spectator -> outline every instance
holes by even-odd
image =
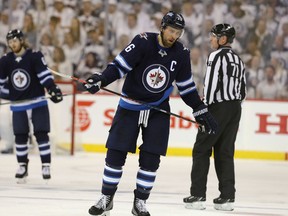
[[[273,7],[269,6],[267,6],[264,12],[263,13],[262,15],[261,13],[260,19],[264,19],[266,20],[266,24],[268,32],[272,34],[274,38],[277,33],[278,23],[275,17],[275,9]]]
[[[125,21],[123,25],[120,28],[118,27],[116,35],[116,41],[119,40],[119,37],[124,34],[128,35],[130,42],[133,38],[135,34],[136,35],[142,32],[142,28],[137,24],[138,22],[138,16],[137,14],[133,12],[130,12],[126,14]]]
[[[272,57],[270,60],[270,64],[274,67],[276,72],[274,78],[275,81],[281,85],[281,87],[284,87],[285,83],[287,83],[288,75],[287,71],[284,67],[284,65],[282,61],[280,60],[282,59],[274,58]]]
[[[84,53],[93,52],[101,57],[101,62],[105,61],[104,60],[103,57],[104,51],[105,53],[105,48],[103,44],[102,37],[102,35],[100,35],[100,31],[95,29],[93,29],[89,31],[87,36],[88,42],[84,49]]]
[[[201,29],[203,22],[203,15],[200,13],[198,13],[195,11],[193,3],[189,1],[185,1],[183,4],[181,9],[186,23],[185,30],[185,34],[183,35],[183,39],[181,39],[186,46],[190,48],[194,46],[195,46],[195,41],[194,43],[195,38],[201,35]]]
[[[93,28],[97,27],[99,24],[99,19],[96,17],[95,10],[96,7],[91,0],[83,0],[81,6],[80,4],[81,9],[79,15],[79,21],[81,22],[81,26],[83,27],[86,32]],[[98,6],[99,8],[99,5]]]
[[[49,34],[52,40],[52,45],[55,46],[59,46],[63,44],[64,32],[62,28],[60,26],[60,20],[59,18],[55,16],[51,16],[49,20],[49,25],[44,27],[41,31],[40,36],[40,37],[45,33]]]
[[[287,50],[288,50],[288,21],[284,23],[283,22],[282,29],[282,34],[281,34],[283,37],[284,42],[283,46],[284,44],[284,49]]]
[[[190,57],[192,70],[194,82],[195,82],[200,96],[203,96],[203,89],[204,71],[204,60],[203,56],[199,47],[193,47],[190,51]]]
[[[87,33],[84,28],[81,24],[80,20],[76,17],[75,17],[71,20],[71,24],[69,28],[70,33],[73,35],[74,40],[78,43],[83,47],[86,45],[87,39]]]
[[[24,21],[22,31],[25,34],[26,38],[32,49],[34,49],[36,48],[37,38],[37,31],[36,27],[34,23],[34,19],[32,15],[28,13],[26,13],[24,19]]]
[[[65,2],[61,0],[54,0],[54,2],[53,7],[48,8],[47,13],[48,13],[48,17],[50,17],[54,16],[59,18],[60,20],[60,26],[65,29],[66,28],[67,28],[70,26],[72,18],[75,16],[75,11],[68,7],[64,4]]]
[[[65,54],[62,48],[58,46],[55,46],[53,52],[53,56],[51,66],[49,65],[50,68],[61,73],[64,73],[72,76],[73,74],[73,69],[71,61],[67,60]],[[62,80],[61,79],[58,75],[57,79],[58,79]]]
[[[73,35],[71,32],[67,32],[64,36],[64,41],[63,48],[66,58],[71,62],[73,67],[73,71],[77,66],[83,53],[84,49],[81,45],[80,43],[75,40]]]
[[[264,80],[260,82],[256,88],[256,98],[259,99],[269,99],[271,100],[280,99],[280,95],[281,89],[280,84],[276,82],[274,78],[276,73],[274,66],[270,65],[269,65],[265,67],[264,73],[265,77]]]
[[[42,14],[47,14],[47,10],[45,0],[32,0],[31,5],[32,3],[33,7],[30,7],[27,11],[26,13],[28,13],[32,15],[33,17],[34,23],[36,26],[37,30],[40,30],[45,27],[48,23],[49,19],[47,19],[47,17]],[[38,40],[37,42],[39,42]],[[39,38],[39,35],[38,36]]]
[[[288,69],[288,49],[285,49],[284,46],[284,37],[281,35],[277,35],[274,40],[274,42],[272,46],[272,52],[271,50],[270,57],[272,58],[276,58],[280,61],[281,61],[285,68]]]
[[[236,29],[238,41],[240,42],[242,47],[247,43],[247,38],[249,30],[253,27],[253,23],[254,19],[252,15],[247,12],[249,11],[244,11],[241,7],[241,1],[236,0],[231,4],[230,11],[225,17],[225,22],[230,23]]]
[[[142,5],[142,1],[138,0],[134,0],[133,2],[132,0],[132,10],[136,13],[138,17],[137,21],[137,25],[141,26],[142,29],[141,32],[145,32],[150,31],[151,23],[149,14],[143,10]]]
[[[250,61],[246,64],[246,72],[247,90],[247,98],[255,98],[256,94],[256,89],[257,85],[260,81],[264,79],[263,68],[262,70],[261,63],[261,57],[256,55],[257,56],[253,56]]]
[[[151,16],[152,23],[151,24],[150,31],[153,32],[159,32],[159,26],[161,26],[162,17],[163,17],[162,13],[161,12],[157,12]]]
[[[11,0],[11,6],[9,14],[10,14],[9,21],[10,25],[10,29],[21,29],[22,27],[25,14],[25,9],[24,11],[21,7],[20,9],[19,1],[17,0]]]
[[[6,46],[6,34],[9,30],[9,11],[7,10],[5,10],[0,12],[0,24],[1,28],[0,35],[0,42]]]
[[[256,41],[257,39],[257,47],[259,50],[261,54],[264,61],[267,61],[269,58],[272,47],[271,45],[273,42],[273,36],[267,29],[266,19],[258,19],[256,22],[255,29],[252,30],[249,35],[250,35],[249,38],[251,37],[253,38],[254,36]]]
[[[80,78],[82,79],[86,79],[94,73],[101,70],[103,66],[101,63],[100,57],[96,54],[92,52],[91,52],[84,54],[84,58],[82,58],[75,72],[75,75]]]
[[[41,36],[40,40],[40,44],[39,49],[43,54],[48,65],[51,65],[52,63],[53,49],[54,49],[53,47],[52,40],[51,36],[47,33],[45,33]]]

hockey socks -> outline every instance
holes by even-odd
[[[114,195],[116,191],[121,178],[123,172],[122,167],[113,167],[107,164],[106,163],[104,170],[102,186],[102,193],[106,195]]]
[[[140,168],[138,171],[137,175],[136,184],[137,189],[135,195],[138,198],[145,200],[147,200],[153,187],[156,177],[156,172],[151,171],[147,171]]]

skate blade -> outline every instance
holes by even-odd
[[[234,209],[234,204],[232,203],[226,203],[224,204],[214,204],[214,208],[217,210],[224,211],[233,211]]]
[[[16,183],[19,184],[26,184],[27,182],[27,178],[25,177],[23,178],[17,178],[17,179]]]
[[[186,202],[185,208],[190,209],[200,210],[204,210],[206,209],[205,202],[197,201],[199,202],[187,203]]]
[[[110,216],[110,211],[107,211],[103,213],[102,216]]]
[[[51,179],[44,179],[44,184],[47,185],[49,184],[49,180]]]

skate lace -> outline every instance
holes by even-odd
[[[106,209],[108,205],[111,200],[111,196],[107,196],[102,194],[101,198],[100,199],[96,205],[95,206],[100,209],[104,209],[104,210]]]
[[[136,206],[140,213],[141,212],[148,212],[146,206],[146,202],[147,201],[143,200],[136,198]]]

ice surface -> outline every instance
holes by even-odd
[[[212,160],[208,179],[207,192],[207,210],[197,210],[185,209],[182,201],[184,197],[189,195],[190,173],[192,161],[190,157],[170,157],[162,157],[160,168],[157,173],[156,181],[149,200],[147,202],[147,207],[152,216],[187,216],[234,215],[257,216],[261,215],[288,216],[288,161],[235,160],[236,178],[236,195],[235,210],[231,212],[223,212],[214,210],[212,200],[220,195],[217,188],[218,183],[214,169]],[[92,153],[77,153],[73,156],[53,155],[51,169],[52,179],[47,183],[42,179],[40,159],[38,154],[30,154],[29,173],[26,184],[17,184],[14,176],[17,168],[16,155],[0,155],[0,216],[83,216],[88,215],[88,208],[94,204],[100,195],[103,168],[105,155]],[[111,212],[111,216],[126,216],[131,214],[136,173],[138,169],[138,156],[129,154],[124,168],[124,172],[117,192],[114,199],[114,208]]]

